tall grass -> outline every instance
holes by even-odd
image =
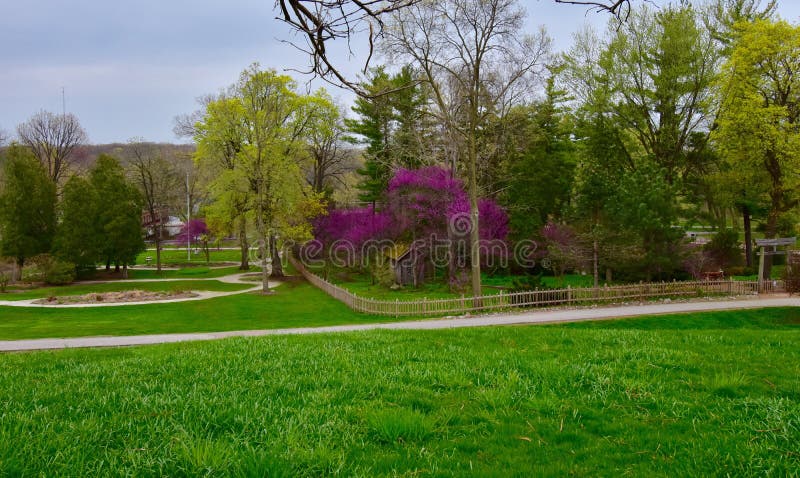
[[[800,465],[800,333],[796,308],[775,314],[771,311],[708,314],[561,326],[493,328],[440,331],[378,331],[334,335],[278,337],[107,350],[73,350],[0,356],[0,475],[53,476],[553,476],[797,476]]]

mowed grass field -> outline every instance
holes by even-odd
[[[114,336],[152,334],[284,328],[366,323],[392,320],[384,317],[357,313],[304,281],[288,281],[276,288],[276,294],[269,296],[249,293],[197,301],[125,306],[85,308],[27,308],[0,306],[0,340],[77,337],[108,335]],[[205,282],[217,282],[218,286],[206,285],[204,290],[218,290],[224,287],[247,288],[257,284],[227,284],[216,281],[186,281],[185,289],[196,290]],[[182,282],[152,282],[143,284],[148,289],[173,286]],[[121,287],[121,283],[105,286],[110,288]],[[0,295],[4,299],[16,294]]]
[[[778,309],[671,316],[553,326],[464,329],[444,331],[380,331],[340,334],[259,338],[119,349],[65,351],[0,355],[0,476],[568,476],[798,476],[800,460],[800,309]]]

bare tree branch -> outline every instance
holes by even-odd
[[[87,135],[74,114],[58,115],[45,111],[41,111],[24,123],[20,124],[17,128],[17,133],[21,142],[30,148],[38,159],[46,169],[51,180],[58,185],[64,175],[71,165],[73,150],[79,145],[87,142]]]
[[[310,59],[310,64],[307,72],[332,84],[349,89],[363,97],[375,97],[376,93],[366,91],[356,79],[350,78],[342,72],[329,55],[328,46],[337,41],[347,42],[349,54],[355,55],[350,45],[356,35],[367,35],[367,52],[362,71],[367,72],[374,52],[376,41],[384,34],[384,20],[391,14],[418,4],[424,0],[275,0],[275,7],[280,13],[277,18],[286,23],[302,37],[305,45],[287,41],[291,45],[308,54]],[[626,18],[630,10],[630,0],[605,0],[601,1],[565,0],[553,0],[557,3],[588,6],[598,12],[607,12],[621,19]]]

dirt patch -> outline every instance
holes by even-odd
[[[59,305],[74,304],[94,304],[111,303],[142,302],[159,301],[173,299],[180,299],[198,297],[197,293],[185,291],[152,291],[131,290],[126,291],[99,293],[93,293],[82,295],[53,297],[37,300],[32,303],[36,304]]]

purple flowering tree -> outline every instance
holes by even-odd
[[[469,264],[469,235],[470,231],[469,210],[469,200],[462,181],[454,177],[448,169],[437,167],[427,167],[415,170],[398,169],[388,184],[386,208],[376,211],[369,207],[353,209],[334,209],[314,222],[314,235],[323,254],[329,257],[366,259],[372,263],[376,257],[364,257],[363,251],[377,252],[375,248],[363,247],[370,241],[388,240],[415,246],[418,257],[425,259],[435,245],[445,244],[449,245],[448,270],[448,281],[454,289],[462,289],[469,277],[465,272]],[[494,200],[482,199],[479,204],[481,241],[493,246],[485,249],[484,262],[508,249],[497,244],[504,245],[508,232],[508,215]],[[426,261],[418,261],[418,277],[422,279]]]
[[[203,219],[192,219],[182,227],[178,235],[173,238],[181,244],[187,244],[200,245],[202,248],[206,257],[206,263],[210,262],[210,254],[209,245],[210,233],[206,223]]]

